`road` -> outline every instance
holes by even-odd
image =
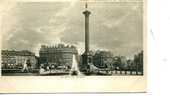
[[[58,76],[69,75],[69,73],[59,72],[61,73],[58,72],[54,73],[50,72],[49,74],[41,74],[41,75],[38,73],[28,73],[24,72],[26,73],[20,72],[14,72],[16,73],[12,72],[14,73],[2,73],[2,76]],[[120,71],[114,72],[116,71],[112,71],[112,72],[109,73],[111,74],[105,73],[107,72],[94,73],[89,74],[89,76],[104,76],[102,75],[107,76],[127,76],[131,75],[130,72],[131,71],[127,71],[126,75],[124,71],[123,70],[120,74]],[[132,72],[132,75],[136,75],[136,72]],[[137,74],[142,75],[142,73],[140,72]]]
[[[2,76],[39,76],[39,74],[37,73],[2,73]]]

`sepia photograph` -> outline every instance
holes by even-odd
[[[8,13],[4,14],[1,19],[2,23],[1,26],[2,38],[1,61],[1,75],[4,76],[70,76],[142,76],[144,73],[144,68],[143,53],[145,52],[143,48],[143,0],[136,0],[129,2],[118,2],[92,1],[60,2],[17,2],[13,3],[11,7],[8,11]]]
[[[76,93],[88,93],[125,92],[138,92],[142,93],[146,92],[147,80],[147,47],[147,31],[146,0],[47,0],[6,0],[0,2],[0,49],[1,47],[0,54],[0,93]]]

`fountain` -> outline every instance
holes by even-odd
[[[23,66],[22,72],[29,72],[27,64],[27,59],[25,59]]]
[[[80,71],[79,72],[78,63],[75,55],[73,55],[72,64],[70,72],[70,75],[82,75]]]

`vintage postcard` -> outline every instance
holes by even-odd
[[[146,14],[146,0],[12,0],[14,1],[5,0],[0,3],[0,24],[1,56],[1,60],[0,93],[46,93],[69,92],[146,92],[146,71],[147,67],[146,60]]]

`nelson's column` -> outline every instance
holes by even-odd
[[[82,56],[82,64],[85,65],[85,66],[90,64],[91,62],[92,64],[92,56],[89,51],[90,47],[89,49],[89,41],[90,43],[89,38],[89,17],[91,13],[91,12],[87,10],[88,6],[87,8],[87,2],[85,6],[86,9],[83,13],[85,17],[85,51]]]

